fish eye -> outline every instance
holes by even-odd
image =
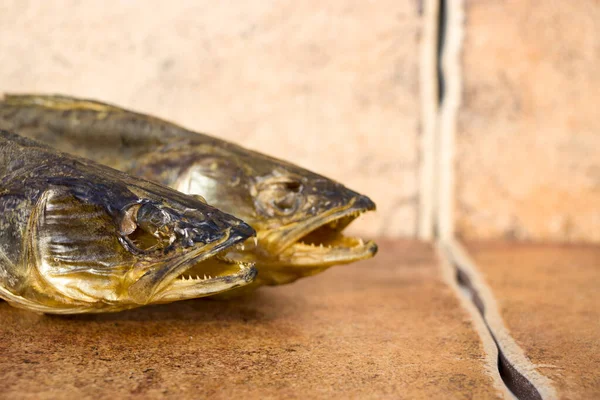
[[[285,213],[288,212],[292,212],[296,209],[297,203],[295,197],[292,195],[287,195],[282,198],[277,199],[273,200],[273,205],[280,210]]]
[[[294,180],[290,180],[290,181],[283,182],[283,185],[285,188],[287,190],[294,193],[299,193],[302,189],[302,184],[299,182]]]
[[[166,247],[171,241],[169,227],[170,217],[166,212],[148,202],[143,204],[136,204],[128,208],[121,223],[120,231],[126,238],[126,240],[138,250],[145,252]]]
[[[138,226],[144,230],[154,235],[158,234],[162,229],[170,220],[169,215],[163,210],[149,203],[145,203],[140,206],[137,212],[136,219]]]
[[[258,185],[257,196],[258,203],[264,211],[271,216],[286,216],[295,212],[300,205],[302,199],[299,195],[303,188],[302,182],[294,178],[282,176],[278,176],[271,179],[265,180]]]

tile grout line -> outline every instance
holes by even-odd
[[[439,0],[442,17],[439,24],[445,30],[439,34],[443,39],[443,43],[439,51],[440,72],[439,76],[441,89],[440,110],[438,116],[436,182],[436,207],[435,212],[437,235],[440,239],[445,240],[452,238],[454,234],[454,184],[455,180],[454,169],[456,122],[461,99],[461,89],[462,85],[461,72],[461,61],[460,57],[462,49],[464,13],[463,0],[451,1]]]
[[[439,94],[438,89],[437,65],[438,39],[439,0],[424,0],[423,9],[423,34],[420,47],[420,71],[419,80],[421,96],[421,125],[418,216],[417,236],[422,240],[432,240],[434,233],[435,171],[436,147],[436,136]]]
[[[456,279],[456,273],[454,267],[447,254],[445,246],[440,242],[437,242],[435,246],[438,257],[443,280],[454,292],[460,303],[461,307],[467,311],[470,320],[483,346],[483,350],[485,355],[484,364],[486,370],[492,379],[494,388],[506,399],[517,399],[504,383],[497,366],[497,360],[499,355],[498,350],[492,335],[476,307],[463,292]]]
[[[438,97],[436,107],[423,110],[421,118],[432,118],[425,121],[422,142],[423,162],[431,162],[421,168],[421,190],[427,190],[427,197],[421,200],[420,207],[431,207],[420,210],[418,235],[421,239],[436,238],[438,254],[440,258],[445,281],[456,293],[462,304],[471,316],[471,320],[480,337],[486,353],[486,367],[494,378],[494,384],[506,397],[524,399],[552,399],[558,398],[550,380],[539,373],[510,335],[504,324],[492,292],[485,282],[478,269],[465,250],[455,239],[454,208],[455,182],[455,152],[457,117],[462,95],[461,56],[464,28],[464,0],[451,1],[445,0],[426,0],[426,20],[424,40],[429,39],[423,44],[421,64],[428,70],[422,72],[421,79],[431,78],[431,62],[426,57],[431,54],[431,47],[435,48],[435,81]],[[424,101],[432,105],[431,88],[422,82],[421,88]],[[430,21],[435,21],[435,39],[431,40]],[[515,360],[523,371],[514,366]],[[435,115],[431,116],[431,109],[435,109]]]
[[[445,263],[454,269],[456,284],[460,286],[465,290],[459,292],[461,297],[469,300],[475,308],[479,318],[483,321],[496,345],[498,354],[498,370],[507,387],[520,399],[544,399],[548,400],[558,398],[556,391],[548,378],[538,372],[535,365],[529,360],[525,353],[512,337],[509,331],[505,326],[492,290],[485,281],[476,265],[464,247],[456,239],[438,242]]]

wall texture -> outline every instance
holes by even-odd
[[[353,229],[368,235],[409,236],[416,234],[417,218],[430,212],[417,206],[433,196],[435,188],[418,181],[424,155],[432,154],[434,141],[424,138],[425,152],[421,151],[422,129],[437,117],[421,108],[420,84],[431,79],[418,64],[423,45],[433,51],[431,36],[425,44],[423,7],[436,1],[332,1],[322,4],[315,1],[250,1],[242,2],[111,0],[106,2],[59,0],[45,2],[6,0],[0,4],[0,92],[57,92],[99,99],[154,114],[270,154],[282,157],[341,181],[352,188],[370,195],[378,203],[379,211],[357,222]],[[600,2],[593,0],[574,2],[495,1],[465,1],[461,55],[462,93],[456,128],[454,218],[456,234],[466,238],[500,238],[600,242],[600,119],[595,112],[600,101],[600,24]]]
[[[375,2],[337,0],[326,2],[274,1],[220,2],[189,0],[173,2],[137,0],[96,2],[92,1],[5,1],[0,6],[0,90],[18,92],[57,92],[104,100],[179,122],[185,126],[216,135],[255,149],[287,159],[339,180],[348,186],[371,196],[379,206],[378,213],[357,222],[355,229],[373,235],[413,235],[416,227],[417,197],[419,111],[418,56],[421,20],[417,2],[387,0]]]
[[[600,242],[600,115],[598,111],[600,92],[600,2],[591,0],[572,2],[539,2],[529,1],[467,1],[465,6],[464,39],[462,51],[462,104],[459,112],[456,145],[456,229],[459,235],[468,238],[506,238],[565,241],[579,240]]]

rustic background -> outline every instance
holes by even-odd
[[[350,187],[373,197],[380,211],[357,222],[356,229],[371,235],[413,236],[416,228],[417,202],[419,109],[418,56],[421,17],[416,2],[388,0],[377,2],[335,0],[327,2],[270,1],[222,2],[189,0],[173,2],[139,0],[102,2],[69,0],[44,2],[14,0],[0,4],[0,52],[3,56],[0,66],[0,87],[2,91],[31,92],[57,92],[104,100],[169,119],[188,127],[234,141],[251,148],[287,159],[341,181]]]
[[[459,234],[468,239],[491,238],[562,241],[587,241],[600,242],[600,115],[598,109],[600,102],[600,75],[597,70],[600,63],[600,2],[593,0],[573,2],[539,2],[529,1],[506,1],[466,2],[462,56],[463,96],[458,118],[456,158],[456,229]]]
[[[454,155],[452,193],[455,230],[461,237],[600,242],[600,120],[595,112],[600,99],[600,78],[596,71],[600,58],[600,5],[599,1],[563,2],[503,1],[465,2],[459,60],[462,79],[458,117],[448,122],[456,125],[455,146],[438,148],[440,142],[428,136],[427,125],[442,129],[435,114],[422,111],[435,108],[433,96],[423,96],[423,82],[436,77],[424,73],[423,49],[436,50],[435,35],[423,35],[427,23],[437,24],[436,15],[426,13],[428,1],[293,1],[216,2],[188,0],[173,2],[137,0],[104,2],[60,0],[46,2],[6,0],[0,5],[0,91],[57,92],[100,99],[157,115],[267,153],[279,156],[334,178],[374,198],[379,211],[357,222],[353,229],[374,236],[414,236],[431,211],[419,205],[435,205],[435,178],[427,161],[450,150]],[[433,58],[435,51],[424,51]]]
[[[444,240],[456,233],[465,240],[466,252],[450,240],[438,247],[412,239],[380,239],[381,251],[376,258],[329,271],[291,285],[262,289],[253,296],[228,302],[189,301],[113,314],[61,318],[37,315],[0,303],[0,397],[191,398],[200,396],[216,398],[329,398],[333,396],[370,398],[514,398],[507,392],[541,394],[543,398],[600,398],[598,302],[600,251],[600,104],[600,0],[571,2],[424,0],[335,1],[222,1],[68,0],[38,1],[5,0],[0,3],[0,91],[62,93],[99,99],[154,114],[295,162],[335,178],[375,199],[380,210],[352,227],[369,235],[426,238],[436,229]],[[444,75],[440,103],[436,91],[438,5],[448,6],[442,56]],[[505,239],[559,243],[499,243]],[[570,241],[596,243],[566,245]]]

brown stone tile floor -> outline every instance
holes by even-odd
[[[501,316],[511,336],[539,371],[551,381],[559,398],[572,399],[600,399],[600,246],[484,243],[467,243],[467,248],[495,297]]]
[[[494,398],[502,396],[473,323],[451,287],[444,282],[436,253],[431,245],[413,241],[383,242],[375,259],[353,265],[333,268],[323,274],[282,287],[266,288],[251,296],[226,302],[199,300],[145,308],[114,314],[61,317],[37,315],[0,303],[0,396],[4,398],[155,398],[160,397],[189,398]]]

